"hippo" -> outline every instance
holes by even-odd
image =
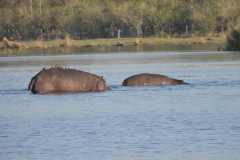
[[[40,94],[55,93],[60,92],[58,93],[71,92],[99,92],[107,90],[108,88],[104,79],[100,76],[90,73],[74,69],[69,69],[58,67],[51,67],[53,68],[46,69],[44,68],[32,78],[28,86],[28,90],[35,94]]]
[[[159,74],[142,73],[140,74],[134,75],[129,77],[122,82],[122,85],[125,86],[160,86],[171,85],[188,84],[182,80],[180,80],[172,78]]]

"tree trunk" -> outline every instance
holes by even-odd
[[[42,13],[42,0],[39,0],[39,6],[40,16]]]
[[[31,19],[33,16],[33,7],[32,0],[30,0],[30,13]]]
[[[118,40],[120,40],[121,36],[121,31],[122,30],[118,29],[118,34],[117,32]]]
[[[186,24],[185,29],[185,34],[188,35],[189,35],[189,28],[188,24]]]
[[[137,27],[137,37],[142,37],[143,35],[142,24],[142,20],[140,20],[139,24],[138,22],[136,29]]]

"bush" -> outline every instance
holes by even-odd
[[[233,29],[227,37],[227,41],[226,50],[232,50],[232,51],[236,50],[240,50],[240,30]]]

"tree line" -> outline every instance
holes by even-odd
[[[68,35],[76,39],[93,38],[107,38],[116,37],[118,31],[121,31],[121,35],[126,37],[137,36],[156,36],[160,37],[169,36],[187,36],[216,34],[225,33],[240,23],[240,0],[10,0],[0,0],[0,37],[10,37],[19,40],[28,40],[41,38],[46,39],[55,39],[64,37]]]

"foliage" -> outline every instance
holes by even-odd
[[[226,49],[229,50],[240,50],[240,16],[238,22],[238,23],[229,33],[227,37],[227,42]]]
[[[239,0],[151,0],[10,0],[0,0],[0,37],[7,37],[15,39],[24,39],[24,40],[41,38],[50,39],[57,39],[69,35],[75,39],[90,38],[95,38],[116,37],[118,29],[121,29],[121,36],[179,36],[206,35],[216,33],[223,33],[232,29],[238,22],[240,12],[239,8],[240,4]]]

